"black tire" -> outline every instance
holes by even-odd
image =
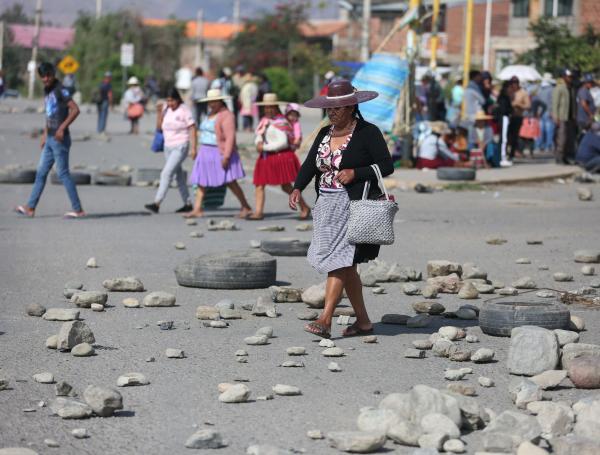
[[[489,335],[496,336],[510,336],[512,328],[522,326],[529,325],[541,327],[548,329],[568,329],[570,320],[570,313],[566,306],[560,303],[531,300],[516,301],[513,299],[502,301],[489,301],[484,303],[479,314],[479,324],[483,332]]]
[[[476,173],[475,169],[465,168],[443,167],[437,168],[437,177],[439,180],[462,181],[473,181],[476,177]]]
[[[205,196],[203,203],[203,207],[208,208],[219,208],[224,204],[227,186],[222,186],[220,187],[210,187],[206,188]]]
[[[261,250],[273,256],[306,256],[311,241],[304,241],[296,239],[286,238],[281,238],[283,239],[267,240],[261,241]]]
[[[160,180],[160,176],[162,169],[150,168],[141,168],[136,170],[136,176],[135,181],[139,183],[140,182],[149,182],[151,183]]]
[[[251,289],[266,288],[274,284],[276,280],[276,259],[265,253],[254,250],[246,250],[244,251],[230,251],[223,253],[205,255],[186,261],[175,268],[175,274],[178,284],[182,286],[215,289]]]
[[[71,177],[73,181],[76,185],[89,185],[91,182],[91,175],[87,173],[83,172],[71,172]],[[52,184],[56,184],[61,185],[62,183],[61,179],[59,178],[57,173],[52,172],[50,176],[51,182]]]
[[[99,172],[94,177],[94,183],[98,185],[115,186],[129,186],[131,183],[131,176],[125,174],[108,172]]]
[[[28,170],[16,169],[14,170],[0,170],[0,183],[17,184],[29,184],[34,183],[36,175],[36,170]]]

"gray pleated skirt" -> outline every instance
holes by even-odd
[[[352,266],[355,260],[355,246],[348,243],[347,236],[347,227],[349,215],[350,200],[346,191],[333,192],[321,191],[315,206],[312,211],[313,215],[313,237],[307,255],[307,259],[311,266],[321,273],[327,273],[342,268]]]

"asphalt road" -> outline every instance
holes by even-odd
[[[358,339],[340,339],[341,326],[334,326],[335,342],[348,354],[337,361],[344,371],[332,374],[314,339],[302,331],[303,322],[295,317],[304,304],[279,304],[280,318],[270,319],[246,316],[226,329],[207,329],[194,317],[197,305],[211,305],[226,297],[241,303],[254,301],[264,290],[217,291],[178,287],[172,269],[190,256],[249,247],[249,241],[290,236],[309,240],[310,232],[295,232],[296,215],[287,209],[287,198],[276,188],[267,193],[267,218],[262,222],[237,221],[239,232],[207,232],[203,222],[191,227],[172,211],[181,205],[176,189],[170,189],[161,215],[147,215],[142,204],[152,201],[154,188],[82,186],[79,194],[90,218],[64,221],[61,214],[70,209],[63,186],[48,183],[34,219],[21,219],[11,211],[15,205],[26,202],[31,185],[0,185],[0,375],[10,380],[11,389],[0,392],[0,447],[29,446],[43,454],[188,454],[183,442],[199,427],[218,429],[229,445],[217,453],[243,454],[249,444],[268,443],[313,454],[337,453],[324,442],[307,439],[307,429],[327,431],[353,429],[360,407],[376,405],[387,393],[406,391],[418,383],[445,388],[444,369],[458,364],[429,355],[424,360],[404,359],[402,354],[414,339],[425,338],[440,326],[456,323],[439,319],[431,328],[417,329],[376,324],[378,344],[364,344]],[[584,277],[573,259],[573,251],[584,248],[598,249],[599,201],[579,202],[575,192],[576,184],[552,184],[499,188],[483,192],[395,193],[400,206],[396,227],[397,242],[392,246],[382,248],[381,259],[424,270],[429,258],[473,262],[507,284],[526,274],[542,286],[572,289],[589,284],[594,277]],[[140,277],[148,291],[163,290],[177,295],[177,307],[129,309],[120,304],[124,297],[144,297],[128,293],[111,293],[105,313],[82,310],[82,317],[97,337],[96,357],[79,358],[44,347],[45,338],[58,332],[61,323],[25,316],[25,305],[36,302],[48,307],[71,307],[61,294],[66,281],[79,280],[90,290],[101,290],[103,279],[130,275]],[[89,384],[115,386],[118,375],[134,371],[144,373],[151,382],[150,386],[123,388],[124,410],[115,417],[68,421],[52,415],[47,407],[28,414],[22,410],[54,399],[54,387],[34,382],[31,375],[48,370],[81,392]],[[127,137],[124,122],[114,114],[109,121],[112,141],[74,141],[71,154],[71,165],[109,169],[114,166],[161,167],[163,156],[149,152],[151,136]],[[476,386],[481,404],[498,412],[513,408],[507,389],[510,378],[505,367],[509,340],[484,336],[475,324],[460,322],[481,339],[479,346],[495,348],[497,363],[481,365],[469,364],[476,372],[463,382]],[[0,165],[37,162],[40,149],[28,133],[42,122],[41,114],[0,114]],[[303,395],[241,404],[223,404],[218,401],[217,383],[246,378],[253,398],[269,393],[276,383],[300,386]],[[414,314],[410,305],[422,298],[404,296],[400,283],[384,284],[387,294],[375,296],[365,288],[366,303],[374,322],[386,313]],[[323,280],[303,258],[278,258],[277,281],[302,288]],[[581,333],[581,342],[600,344],[600,313],[578,307],[571,311],[585,318],[588,331]],[[245,346],[242,339],[267,324],[274,327],[276,337],[266,346]],[[305,368],[279,368],[289,346],[306,346]],[[75,139],[93,131],[95,116],[84,113],[73,129]],[[236,201],[228,194],[224,208],[209,213],[209,219],[231,218],[237,211]],[[563,389],[548,394],[554,399],[574,400],[594,392]],[[575,275],[574,283],[553,283],[552,272],[565,271]],[[167,359],[163,352],[170,347],[183,349],[188,357],[180,360]],[[453,310],[463,303],[456,296],[444,295],[437,300]],[[492,376],[497,386],[486,390],[477,385],[477,376]],[[257,227],[272,224],[285,225],[284,233],[257,232]],[[509,239],[506,245],[492,247],[484,241],[493,234]],[[234,352],[242,347],[250,352],[247,365],[236,362]],[[72,438],[71,429],[85,427],[92,437],[82,440]],[[155,325],[158,320],[175,320],[176,330],[162,331]],[[466,437],[469,453],[480,449],[477,433]],[[410,453],[412,449],[387,443],[388,452]],[[100,268],[86,270],[85,263],[90,256],[96,257]],[[46,448],[44,438],[55,438],[61,448]],[[253,188],[248,177],[242,186],[252,201]],[[532,265],[515,265],[516,258],[530,257]],[[544,240],[542,246],[526,245],[530,237]],[[192,230],[204,231],[202,239],[189,238]],[[152,119],[145,119],[142,130],[151,131]],[[186,243],[185,251],[173,248],[177,240]],[[541,263],[550,266],[548,271],[537,270]],[[314,194],[307,190],[307,200],[314,201]],[[144,361],[152,355],[157,362]]]

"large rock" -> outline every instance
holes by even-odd
[[[257,302],[253,306],[251,310],[251,314],[257,316],[265,316],[271,318],[276,318],[278,315],[277,308],[276,304],[266,297],[262,296],[257,298]]]
[[[542,432],[542,437],[548,440],[571,433],[575,419],[575,414],[569,405],[559,402],[558,403],[547,401],[539,401],[530,403],[526,408],[535,415]]]
[[[389,409],[393,411],[398,415],[400,419],[407,421],[411,419],[411,407],[409,398],[411,394],[407,393],[391,393],[382,399],[378,407],[381,409]],[[419,426],[420,421],[415,423]]]
[[[42,317],[43,319],[51,321],[71,321],[79,319],[80,312],[81,311],[77,309],[49,308]]]
[[[384,314],[381,319],[381,323],[383,324],[406,325],[408,320],[411,318],[410,316],[401,314]]]
[[[420,424],[423,417],[429,414],[435,413],[442,414],[448,417],[457,425],[461,426],[461,412],[456,398],[447,394],[444,394],[437,389],[432,388],[425,385],[415,385],[409,393],[408,400],[408,406],[410,410],[410,421],[414,423]]]
[[[576,413],[576,422],[574,432],[577,435],[591,440],[600,445],[600,396],[596,395],[596,396],[581,400],[572,407]]]
[[[394,410],[387,408],[362,408],[357,419],[357,426],[360,431],[387,433],[391,427],[401,422],[401,418]]]
[[[445,276],[440,276],[429,278],[427,280],[427,285],[432,287],[436,289],[438,293],[447,293],[454,294],[458,292],[462,284],[460,277],[455,273]]]
[[[534,376],[529,379],[536,384],[544,390],[548,389],[552,389],[558,387],[561,382],[567,377],[567,370],[549,370]]]
[[[196,314],[196,318],[202,320],[218,320],[220,317],[220,311],[218,308],[210,306],[201,305],[197,307]]]
[[[250,391],[248,387],[244,384],[234,384],[226,389],[219,397],[219,401],[225,403],[237,403],[246,402],[250,395]]]
[[[582,263],[600,263],[600,251],[592,250],[579,250],[574,252],[574,258],[575,262]]]
[[[584,356],[578,357],[570,361],[568,372],[569,377],[575,386],[582,389],[595,389],[600,388],[600,357],[596,356]]]
[[[463,279],[482,279],[486,280],[488,276],[488,273],[479,269],[477,266],[472,263],[466,263],[462,265],[462,273],[461,275]]]
[[[270,286],[269,289],[273,302],[280,303],[293,303],[302,301],[302,289],[288,287],[274,286]]]
[[[82,321],[70,321],[63,324],[57,336],[57,349],[63,351],[67,351],[77,345],[85,342],[91,344],[95,343],[95,338],[93,333],[89,327]]]
[[[42,305],[38,303],[32,303],[27,305],[25,310],[27,315],[35,317],[40,317],[46,312],[46,308]]]
[[[411,446],[418,446],[418,442],[423,433],[419,424],[415,424],[407,421],[402,420],[388,428],[387,436],[395,442],[399,444]]]
[[[479,293],[476,287],[470,282],[465,282],[458,292],[458,297],[462,299],[476,299],[479,297]]]
[[[140,279],[133,276],[127,277],[122,277],[111,279],[104,280],[102,284],[104,288],[109,291],[116,292],[141,292],[145,290],[144,286]]]
[[[543,396],[542,389],[535,383],[527,379],[521,378],[514,378],[509,385],[509,392],[513,401],[518,408],[525,409],[529,403],[530,403],[542,400]]]
[[[325,288],[326,282],[324,282],[319,284],[311,286],[304,291],[301,296],[302,301],[310,307],[313,308],[319,309],[324,307],[325,299]]]
[[[442,314],[446,310],[443,304],[435,302],[422,301],[420,302],[416,302],[412,304],[412,306],[416,313],[424,313],[432,315]]]
[[[155,291],[157,292],[152,292],[145,296],[143,300],[143,305],[146,307],[171,307],[175,305],[176,301],[175,295],[166,292],[160,291]]]
[[[525,441],[536,442],[540,437],[542,430],[536,418],[520,412],[512,411],[504,411],[493,419],[483,431],[483,443],[486,450],[492,452],[514,452],[519,445]]]
[[[553,370],[557,366],[559,358],[559,348],[556,336],[553,331],[534,326],[522,326],[512,329],[511,334],[511,340],[508,358],[508,366],[509,372],[513,374],[531,376],[539,374],[547,370]]]
[[[462,267],[460,264],[446,260],[430,260],[427,264],[427,272],[429,277],[447,276],[451,274],[455,273],[460,276],[462,273]]]
[[[431,434],[441,433],[446,435],[450,438],[459,438],[461,433],[458,426],[448,417],[442,414],[436,413],[432,413],[423,417],[420,424],[424,433]]]
[[[50,408],[53,413],[64,419],[81,419],[91,417],[93,413],[92,408],[87,404],[71,399],[59,397],[50,403]]]
[[[479,405],[477,399],[447,390],[442,390],[441,393],[456,400],[461,414],[461,423],[459,427],[470,431],[482,429],[484,425],[485,410]]]
[[[111,388],[102,387],[93,385],[89,385],[84,391],[83,396],[84,400],[92,409],[94,413],[102,417],[110,416],[117,410],[123,409],[122,396],[118,391]]]
[[[97,303],[102,305],[106,304],[108,298],[108,294],[104,292],[96,291],[78,291],[71,296],[70,302],[81,308],[90,308],[92,303]]]
[[[570,343],[563,346],[562,351],[561,361],[563,369],[569,370],[571,362],[576,358],[585,356],[586,357],[600,357],[600,345],[596,345],[583,343]]]
[[[386,434],[358,431],[345,431],[341,432],[330,432],[327,436],[330,446],[346,452],[361,453],[371,453],[377,451],[385,444],[386,438]]]
[[[598,455],[598,442],[594,441],[594,440],[570,434],[559,438],[553,439],[552,442],[553,453],[561,455]]]

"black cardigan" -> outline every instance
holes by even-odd
[[[354,169],[355,177],[353,181],[345,186],[350,200],[357,200],[362,198],[365,182],[370,180],[371,184],[368,198],[377,198],[380,194],[375,172],[370,166],[376,163],[384,177],[393,173],[393,162],[386,143],[380,130],[376,126],[361,119],[358,119],[354,132],[348,146],[343,153],[340,169]],[[304,190],[315,176],[315,188],[318,197],[320,177],[322,173],[316,166],[316,159],[319,145],[331,126],[326,126],[320,130],[295,180],[294,189]]]

